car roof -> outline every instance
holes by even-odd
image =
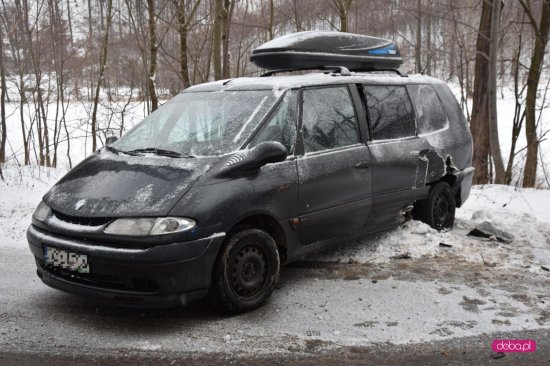
[[[315,86],[339,84],[362,84],[367,83],[371,84],[390,85],[427,84],[444,83],[434,78],[418,74],[406,76],[402,76],[392,73],[359,73],[352,72],[350,76],[343,76],[339,74],[327,73],[310,73],[301,75],[258,77],[243,77],[199,84],[186,89],[182,92],[225,91],[248,90],[263,90],[290,89],[311,86]]]

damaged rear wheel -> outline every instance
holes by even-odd
[[[429,225],[433,228],[439,231],[446,229],[451,229],[453,226],[455,217],[456,203],[451,187],[447,182],[441,181],[431,187],[428,198],[423,200],[418,201],[414,204],[413,215],[414,219],[419,220]]]
[[[278,280],[280,263],[277,247],[273,238],[264,231],[256,229],[247,229],[235,233],[229,239],[223,251],[214,273],[213,295],[216,305],[229,313],[240,313],[252,310],[263,304],[271,295]]]

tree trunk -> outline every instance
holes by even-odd
[[[183,88],[188,88],[191,84],[189,75],[188,56],[188,41],[189,21],[186,13],[185,0],[173,0],[175,6],[177,11],[178,24],[179,42],[180,73],[182,78]],[[193,17],[200,3],[200,0],[196,0],[189,17],[189,19]]]
[[[427,75],[432,75],[432,13],[433,1],[429,0],[427,5],[428,9],[426,29],[426,60],[425,67]]]
[[[151,111],[155,111],[158,107],[158,98],[156,92],[156,79],[157,57],[158,49],[156,31],[155,4],[155,0],[147,0],[148,14],[149,45],[149,54],[150,58],[147,83],[147,86],[151,100]]]
[[[274,25],[274,5],[273,0],[269,0],[269,19],[268,30],[269,40],[272,40],[274,37],[273,27]]]
[[[222,47],[223,59],[222,78],[226,79],[230,77],[230,55],[229,48],[230,32],[232,17],[234,9],[235,1],[233,0],[225,0],[224,5],[222,21]]]
[[[96,85],[94,98],[93,101],[93,107],[91,123],[92,143],[92,151],[97,151],[97,110],[99,102],[100,87],[104,78],[104,74],[106,63],[108,50],[109,32],[111,27],[112,15],[112,0],[108,0],[107,9],[107,18],[105,31],[103,39],[101,54],[100,59],[99,71],[98,80]]]
[[[516,154],[515,150],[516,148],[517,140],[520,134],[523,122],[525,117],[525,113],[522,109],[522,100],[523,89],[520,91],[519,84],[519,77],[520,55],[522,54],[522,50],[523,42],[522,44],[523,22],[522,22],[518,35],[518,48],[515,53],[512,62],[512,70],[514,85],[515,106],[511,140],[511,146],[508,159],[507,166],[505,173],[505,183],[509,185],[512,183],[512,177],[514,161]]]
[[[6,79],[5,75],[4,54],[4,46],[3,42],[4,38],[3,29],[3,24],[0,23],[0,89],[1,87],[0,94],[0,165],[6,161],[5,149],[6,150],[7,133],[6,116],[5,110],[6,90]]]
[[[535,33],[535,45],[532,54],[527,83],[526,112],[526,118],[525,122],[527,143],[527,152],[523,180],[523,187],[534,187],[536,183],[538,150],[539,143],[537,134],[536,111],[536,100],[538,87],[544,58],[544,54],[548,41],[550,25],[550,0],[544,0],[542,7],[540,22],[538,28],[531,14],[527,14],[531,20],[532,27]],[[524,5],[523,1],[520,2],[526,11],[531,9]]]
[[[336,8],[340,21],[340,31],[343,32],[348,32],[348,18],[349,10],[351,6],[353,0],[333,0],[333,2]]]
[[[416,32],[415,55],[415,73],[422,73],[422,58],[421,54],[422,36],[422,0],[417,0],[417,23]]]
[[[475,74],[472,107],[472,114],[470,124],[474,147],[472,163],[475,169],[474,184],[486,184],[490,181],[488,164],[489,150],[488,95],[489,88],[487,76],[489,72],[489,64],[491,21],[492,0],[487,0],[483,2],[482,11],[478,33],[476,51]]]
[[[223,16],[224,0],[215,0],[214,20],[213,33],[213,40],[212,53],[214,72],[214,79],[219,81],[222,77],[222,28]]]
[[[489,130],[490,150],[494,165],[495,178],[493,183],[500,184],[505,184],[505,172],[500,147],[498,131],[497,108],[497,65],[498,41],[500,18],[501,0],[494,0],[492,6],[491,17],[490,44],[490,49],[489,72],[488,76],[489,94],[488,112],[489,120]]]
[[[71,15],[70,4],[69,0],[67,0],[66,4],[67,6],[67,14],[68,26],[70,37],[70,44],[72,48],[73,46],[73,39],[74,41],[73,32],[72,20]]]

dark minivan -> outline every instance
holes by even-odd
[[[44,197],[33,216],[27,235],[42,281],[54,288],[127,306],[167,306],[185,303],[209,295],[228,312],[244,312],[260,306],[271,294],[279,277],[279,266],[330,245],[394,227],[414,216],[439,230],[452,228],[456,206],[460,207],[469,195],[473,172],[471,165],[472,146],[470,131],[458,104],[445,82],[425,76],[405,76],[399,73],[350,72],[343,66],[332,71],[302,75],[231,79],[191,87],[152,113],[119,140],[95,152],[63,177]]]

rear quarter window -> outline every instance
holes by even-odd
[[[447,116],[439,98],[434,89],[431,85],[408,85],[407,88],[411,97],[416,115],[417,126],[419,135],[427,134],[433,132],[444,129],[448,127],[448,121]]]

